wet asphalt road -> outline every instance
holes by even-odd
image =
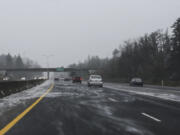
[[[88,88],[85,84],[80,85],[80,84],[65,83],[57,81],[53,90],[34,108],[7,133],[7,135],[180,135],[180,129],[179,127],[180,123],[180,112],[179,103],[171,103],[156,99],[141,96],[134,94],[128,93],[107,88],[102,88],[94,87]]]

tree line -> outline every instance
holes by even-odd
[[[169,82],[176,82],[180,81],[180,19],[179,17],[171,27],[172,32],[169,35],[168,31],[158,30],[149,34],[145,34],[145,35],[134,40],[127,40],[112,52],[112,58],[106,58],[102,59],[97,56],[88,57],[85,61],[77,64],[71,64],[70,67],[78,68],[82,68],[97,69],[101,75],[102,74],[105,79],[110,80],[115,80],[127,82],[133,77],[140,77],[146,82],[157,84],[162,80]]]
[[[25,68],[40,67],[37,63],[27,58],[23,58],[19,55],[12,56],[12,55],[8,53],[9,54],[4,54],[0,55],[0,68]],[[22,77],[31,78],[33,78],[35,76],[40,75],[40,73],[36,73],[20,72],[11,72],[7,73],[1,72],[0,75],[0,79],[1,79],[6,76],[6,77],[10,77],[10,79],[18,79]]]

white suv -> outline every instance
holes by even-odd
[[[99,75],[90,75],[88,82],[88,86],[90,87],[91,86],[98,86],[103,87],[102,77]]]

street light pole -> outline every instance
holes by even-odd
[[[44,55],[42,56],[46,57],[47,70],[47,78],[49,81],[49,58],[53,56],[54,55]]]

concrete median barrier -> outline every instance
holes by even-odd
[[[40,80],[28,80],[12,81],[0,81],[0,98],[7,96],[11,94],[15,93],[31,88],[44,82],[46,80],[42,79],[38,79]]]

